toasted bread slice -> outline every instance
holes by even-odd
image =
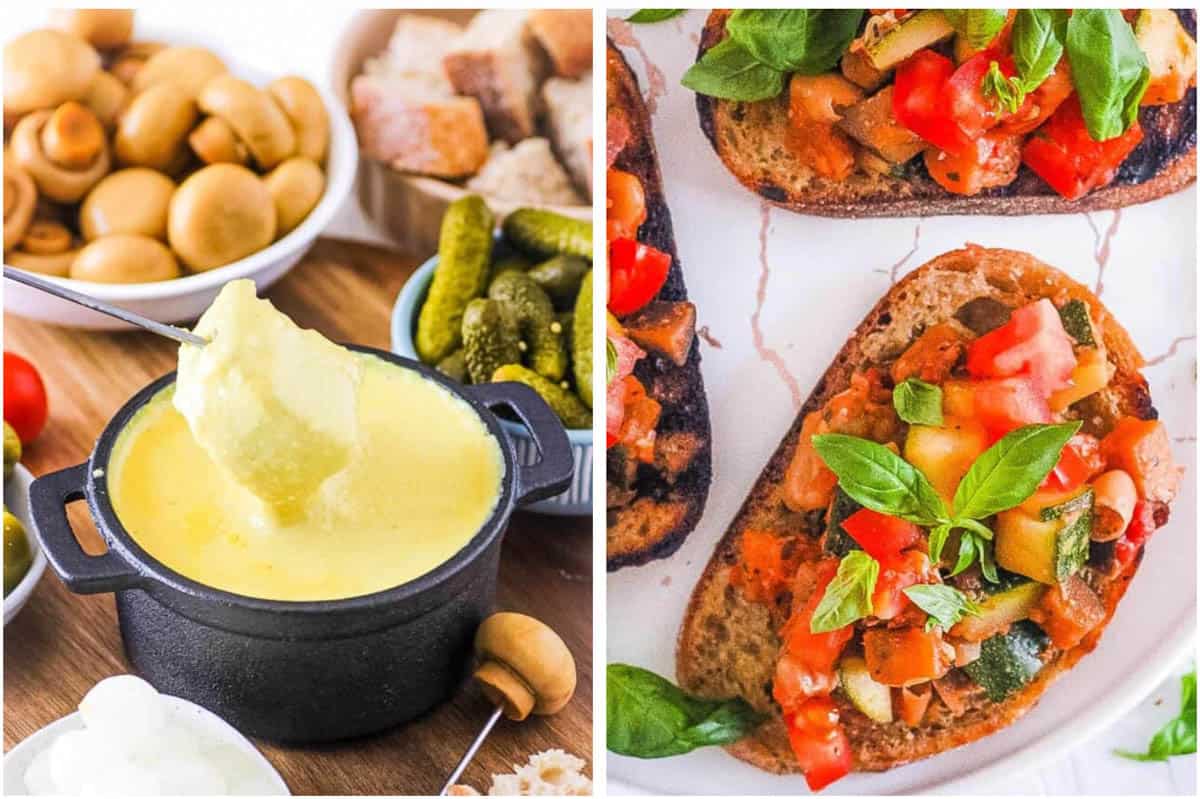
[[[770,692],[780,645],[778,630],[790,610],[750,602],[728,579],[739,556],[741,535],[748,529],[796,533],[808,557],[818,557],[823,518],[789,511],[782,500],[783,478],[795,450],[803,418],[849,386],[851,374],[871,366],[885,366],[895,359],[926,326],[947,320],[968,300],[988,296],[1015,308],[1043,297],[1078,298],[1087,303],[1116,372],[1108,387],[1086,401],[1083,431],[1102,436],[1120,417],[1156,418],[1145,380],[1139,372],[1143,360],[1130,338],[1093,293],[1064,274],[1023,252],[972,246],[941,255],[903,278],[884,296],[850,337],[816,386],[717,547],[694,590],[677,641],[677,675],[681,688],[705,697],[740,697],[771,717],[750,736],[728,747],[732,754],[764,770],[779,773],[799,773],[784,726]],[[1100,577],[1094,584],[1107,610],[1106,620],[1071,650],[1048,650],[1047,664],[1031,683],[1001,703],[991,703],[972,685],[968,690],[966,712],[953,719],[936,698],[922,725],[912,730],[898,721],[886,725],[870,721],[835,692],[858,772],[886,770],[976,740],[1012,723],[1030,709],[1050,683],[1094,647],[1137,568],[1133,566],[1118,577]],[[1156,522],[1165,524],[1168,508],[1155,507]]]
[[[700,125],[724,165],[741,184],[773,204],[800,213],[837,217],[884,217],[977,214],[1015,215],[1076,212],[1118,208],[1153,200],[1179,190],[1196,181],[1196,89],[1192,87],[1182,101],[1167,105],[1142,107],[1139,115],[1145,138],[1121,166],[1113,183],[1074,201],[1063,198],[1024,165],[1013,182],[969,197],[952,194],[930,179],[920,157],[907,164],[904,177],[868,173],[859,169],[842,181],[824,179],[802,164],[785,144],[788,127],[788,94],[759,102],[737,102],[696,95]],[[697,59],[726,37],[725,22],[731,11],[711,11],[702,33]],[[1195,10],[1178,10],[1185,28],[1195,37]]]
[[[607,566],[609,571],[671,555],[698,522],[707,498],[711,479],[711,439],[707,401],[701,376],[698,343],[693,341],[686,363],[679,367],[666,358],[646,357],[637,363],[633,374],[643,383],[648,394],[663,405],[657,432],[656,448],[660,454],[687,465],[668,479],[665,469],[641,467],[635,484],[636,498],[609,509],[607,531]],[[649,116],[635,78],[620,52],[609,42],[607,54],[607,114],[622,116],[630,134],[613,165],[638,177],[644,189],[648,216],[639,232],[639,240],[673,256],[670,271],[657,300],[686,300],[687,294],[672,232],[670,215],[663,196],[661,176],[651,132]]]

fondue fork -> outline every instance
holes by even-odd
[[[116,318],[181,343],[201,347],[209,343],[207,339],[185,329],[171,325],[158,322],[122,308],[117,307],[46,280],[37,277],[27,272],[5,265],[4,270],[4,277],[90,309]]]
[[[521,722],[532,712],[541,715],[551,715],[558,712],[570,701],[576,687],[576,667],[572,655],[560,637],[544,623],[523,614],[501,611],[485,619],[477,631],[474,644],[480,663],[474,674],[484,693],[496,707],[444,785],[439,795],[446,795],[462,774],[502,715]]]

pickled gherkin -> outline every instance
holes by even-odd
[[[487,383],[495,371],[506,364],[520,363],[521,357],[521,340],[516,321],[505,307],[497,300],[478,298],[469,303],[463,317],[462,331],[464,344],[463,350],[466,370],[471,383]]]
[[[592,260],[593,244],[591,222],[574,219],[541,209],[521,208],[508,215],[502,225],[504,235],[521,250],[543,257],[558,255],[572,255]]]
[[[576,388],[582,400],[589,408],[593,406],[592,381],[593,353],[592,333],[593,329],[592,315],[593,275],[591,270],[583,278],[575,305],[573,321],[571,326],[572,362]]]
[[[566,373],[568,357],[560,323],[556,320],[553,306],[548,296],[527,274],[518,272],[507,272],[496,278],[488,289],[489,298],[502,303],[517,322],[521,338],[527,345],[526,361],[535,372],[552,381],[560,381]]]
[[[462,318],[468,302],[484,293],[489,274],[493,239],[494,216],[480,196],[470,195],[453,202],[448,208],[442,221],[439,244],[439,258],[427,297],[418,317],[416,347],[419,356],[425,363],[436,364],[462,345]]]
[[[525,367],[514,363],[497,369],[492,378],[493,382],[512,381],[522,383],[534,389],[555,412],[566,427],[570,429],[589,429],[592,424],[592,414],[576,394],[547,379]]]
[[[435,368],[441,373],[452,379],[462,383],[467,382],[467,371],[464,350],[460,348],[438,362]]]
[[[570,309],[574,303],[584,277],[590,270],[590,265],[587,260],[576,256],[559,255],[534,266],[527,273],[547,294],[559,310]]]

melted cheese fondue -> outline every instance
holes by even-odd
[[[269,331],[278,326],[269,303],[243,296],[238,302],[263,303],[270,314],[249,313],[235,325],[210,328],[208,350],[219,341],[237,352],[245,343],[221,342],[224,337],[252,336],[260,357],[207,370],[195,390],[201,399],[182,397],[184,357],[181,356],[180,385],[166,389],[139,410],[118,438],[108,468],[113,508],[133,539],[168,567],[201,583],[247,596],[300,601],[351,597],[402,585],[451,559],[495,510],[505,466],[498,442],[470,406],[432,380],[368,355],[334,346],[313,332],[297,345],[290,332]],[[178,406],[203,408],[191,426]]]

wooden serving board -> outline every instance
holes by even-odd
[[[535,614],[559,632],[574,655],[578,666],[578,689],[570,704],[554,717],[499,723],[460,781],[486,792],[491,774],[506,772],[535,752],[560,747],[592,763],[592,553],[590,520],[516,514],[503,542],[498,607]],[[176,348],[171,342],[141,331],[110,333],[64,329],[5,315],[4,347],[29,359],[40,371],[49,394],[50,420],[22,461],[37,476],[84,461],[105,424],[135,391],[176,366]],[[74,711],[86,691],[99,679],[131,670],[122,650],[112,595],[81,596],[68,592],[49,567],[28,603],[4,631],[4,751],[46,724]],[[383,734],[332,745],[284,747],[256,741],[295,794],[436,794],[491,710],[474,685],[465,685],[453,700],[412,723]],[[264,294],[301,326],[318,329],[330,339],[389,348],[389,314],[400,287],[420,262],[414,258],[365,245],[323,238],[295,269]],[[86,550],[96,554],[104,548],[81,503],[71,505],[71,520]]]

